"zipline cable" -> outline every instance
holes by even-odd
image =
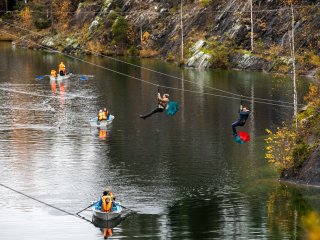
[[[68,215],[72,216],[77,217],[88,222],[92,223],[92,221],[81,216],[67,211],[57,207],[51,204],[45,202],[41,200],[37,199],[36,198],[26,194],[1,183],[0,182],[0,186],[1,186],[10,190],[14,192],[24,196],[28,198],[38,202],[47,206],[55,209]]]
[[[232,99],[240,100],[240,98],[238,97],[234,97],[203,92],[199,92],[191,90],[184,89],[166,86],[164,85],[160,85],[156,83],[149,82],[143,79],[129,75],[126,74],[94,63],[87,61],[77,57],[75,57],[69,54],[64,53],[60,51],[55,51],[61,54],[69,57],[97,67],[101,68],[120,75],[128,77],[156,87],[161,87],[163,88],[187,92],[194,93],[202,95],[216,96],[217,97]],[[0,32],[10,35],[19,39],[26,42],[29,42],[42,47],[46,49],[53,50],[48,47],[42,45],[30,40],[23,39],[23,38],[7,32],[2,30],[0,30]],[[260,101],[253,100],[254,102],[269,105],[284,107],[289,108],[293,108],[293,106],[285,105]],[[243,101],[252,102],[252,99],[243,99]]]
[[[76,49],[85,50],[95,55],[101,56],[107,58],[132,66],[142,69],[146,70],[163,75],[168,77],[173,78],[187,82],[198,86],[200,85],[192,81],[168,74],[148,68],[144,67],[125,61],[112,57],[99,53],[94,52],[86,49],[80,48],[79,47]],[[278,103],[293,105],[293,104],[294,103],[285,101],[269,99],[259,98],[256,97],[255,99],[267,102],[271,102]],[[206,87],[206,88],[222,92],[228,94],[236,96],[239,96],[239,94],[234,93],[220,89],[216,88],[206,85],[203,86]],[[35,32],[18,26],[13,24],[11,24],[5,21],[2,21],[5,23],[13,27],[19,28],[19,29],[27,31],[42,37],[44,36],[40,34]],[[51,50],[56,52],[61,53],[60,51],[46,47],[47,46],[40,45],[40,46]],[[252,99],[250,98],[252,97],[243,95],[242,97],[245,99]],[[299,104],[298,105],[302,106],[305,104]]]

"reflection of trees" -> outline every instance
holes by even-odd
[[[310,205],[303,197],[303,196],[299,190],[295,188],[287,188],[286,185],[281,184],[269,195],[268,208],[268,219],[269,227],[271,238],[282,239],[280,238],[287,237],[300,239],[303,234],[302,230],[301,221],[302,216],[306,215],[311,209]]]

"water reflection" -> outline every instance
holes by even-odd
[[[93,217],[93,219],[92,221],[95,227],[99,228],[101,233],[103,234],[104,239],[108,239],[108,238],[113,236],[113,228],[114,228],[121,223],[122,220],[121,217],[114,219],[115,220],[104,221],[100,219]]]
[[[142,82],[112,73],[90,65],[50,53],[35,52],[24,49],[11,49],[0,44],[0,65],[6,69],[0,77],[0,130],[1,134],[0,145],[1,172],[0,181],[41,200],[71,212],[75,212],[91,203],[106,185],[110,185],[119,195],[119,199],[125,207],[135,210],[138,214],[122,222],[113,229],[113,238],[178,239],[257,239],[281,236],[302,236],[301,217],[303,210],[286,205],[282,191],[276,190],[272,179],[276,179],[276,175],[268,166],[263,156],[265,128],[271,128],[291,119],[292,111],[278,106],[271,106],[253,102],[257,97],[291,101],[291,80],[286,77],[280,81],[272,80],[270,75],[254,72],[221,71],[217,70],[202,72],[190,69],[182,70],[176,66],[154,60],[132,59],[132,62],[191,81],[195,84],[105,59],[87,56],[88,61],[155,83],[185,90],[181,92],[171,89],[165,89],[180,105],[180,110],[173,118],[159,114],[145,121],[139,118],[140,113],[153,107],[157,89]],[[49,210],[39,213],[36,208],[19,209],[19,214],[0,214],[0,239],[15,239],[16,224],[6,224],[20,222],[22,214],[28,220],[28,229],[20,228],[30,233],[29,239],[37,239],[39,222],[44,232],[53,232],[51,222],[60,221]],[[206,95],[202,93],[218,93],[206,85],[239,94],[252,96],[250,107],[255,111],[245,127],[254,139],[243,147],[233,143],[230,124],[238,115],[239,101]],[[76,232],[77,239],[100,239],[109,227],[94,228],[85,221],[81,226],[70,217],[61,219],[58,233],[53,234],[50,239],[69,239]],[[74,72],[96,76],[85,81],[74,78],[61,82],[35,81],[34,77],[41,73],[50,72],[52,64],[59,58],[73,67]],[[117,118],[108,129],[90,128],[89,121],[101,106],[107,106]],[[302,198],[296,198],[294,206],[307,202],[318,214],[319,197],[316,192],[301,191]],[[1,191],[0,211],[5,212],[17,205],[17,196]],[[306,81],[300,80],[299,90],[301,101]],[[270,221],[267,207],[273,202],[270,212]],[[1,229],[8,229],[4,238]],[[27,206],[34,206],[33,202],[27,201]],[[297,215],[297,225],[292,220]],[[196,91],[199,93],[191,93],[186,90]]]
[[[268,204],[268,217],[269,229],[271,237],[275,239],[282,239],[288,237],[291,239],[305,239],[305,233],[312,234],[308,231],[314,231],[315,234],[320,227],[320,219],[314,208],[303,196],[302,191],[295,187],[289,187],[285,184],[279,184],[274,191],[269,194]],[[320,234],[315,238],[306,238],[309,239],[320,239]],[[299,231],[299,227],[303,229],[303,231]]]

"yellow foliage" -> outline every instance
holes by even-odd
[[[91,52],[93,52],[97,54],[102,53],[104,49],[104,47],[100,42],[96,41],[90,41],[88,42],[87,43],[87,49]]]
[[[304,239],[313,240],[320,240],[320,215],[315,212],[310,212],[310,213],[302,218],[302,221],[306,235],[306,238]]]
[[[316,108],[320,108],[320,89],[319,85],[312,84],[309,88],[309,92],[307,96],[304,98],[308,103],[310,105]]]
[[[159,51],[148,49],[144,49],[140,50],[140,57],[145,58],[155,57],[159,55]]]
[[[29,7],[25,7],[20,13],[20,17],[22,22],[23,27],[28,28],[28,29],[32,27],[33,25],[33,21],[30,9]]]
[[[293,160],[292,151],[295,145],[296,133],[286,127],[277,128],[277,132],[273,133],[270,130],[266,129],[266,131],[269,135],[265,140],[268,145],[266,147],[266,151],[265,158],[268,159],[268,162],[273,164],[279,171],[282,171],[289,168],[293,166],[294,162]]]

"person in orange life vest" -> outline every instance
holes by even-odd
[[[111,205],[112,208],[112,204],[115,199],[114,195],[113,194],[110,189],[111,188],[106,188],[99,200],[98,205],[101,209],[102,212],[103,200],[103,198],[104,196],[106,201],[106,197],[110,198],[111,202],[110,206]]]
[[[103,115],[104,119],[104,120],[108,120],[110,115],[106,107],[105,109],[104,107],[103,111],[104,117]]]
[[[100,121],[104,120],[104,115],[102,110],[100,109],[98,113],[98,121]]]
[[[169,94],[164,93],[162,98],[161,95],[159,91],[159,88],[158,90],[158,98],[157,96],[158,103],[158,107],[153,110],[149,113],[144,115],[140,115],[140,118],[144,119],[148,117],[149,117],[155,113],[162,112],[165,110],[167,105],[169,101]]]
[[[110,196],[108,195],[103,195],[101,199],[102,200],[102,204],[101,211],[104,212],[111,212],[112,206],[112,201]],[[106,192],[103,193],[106,194]]]
[[[66,68],[63,62],[61,62],[59,66],[59,73],[62,77],[63,76],[66,74]]]
[[[56,71],[55,70],[51,70],[51,75],[52,77],[56,77],[57,75]]]

